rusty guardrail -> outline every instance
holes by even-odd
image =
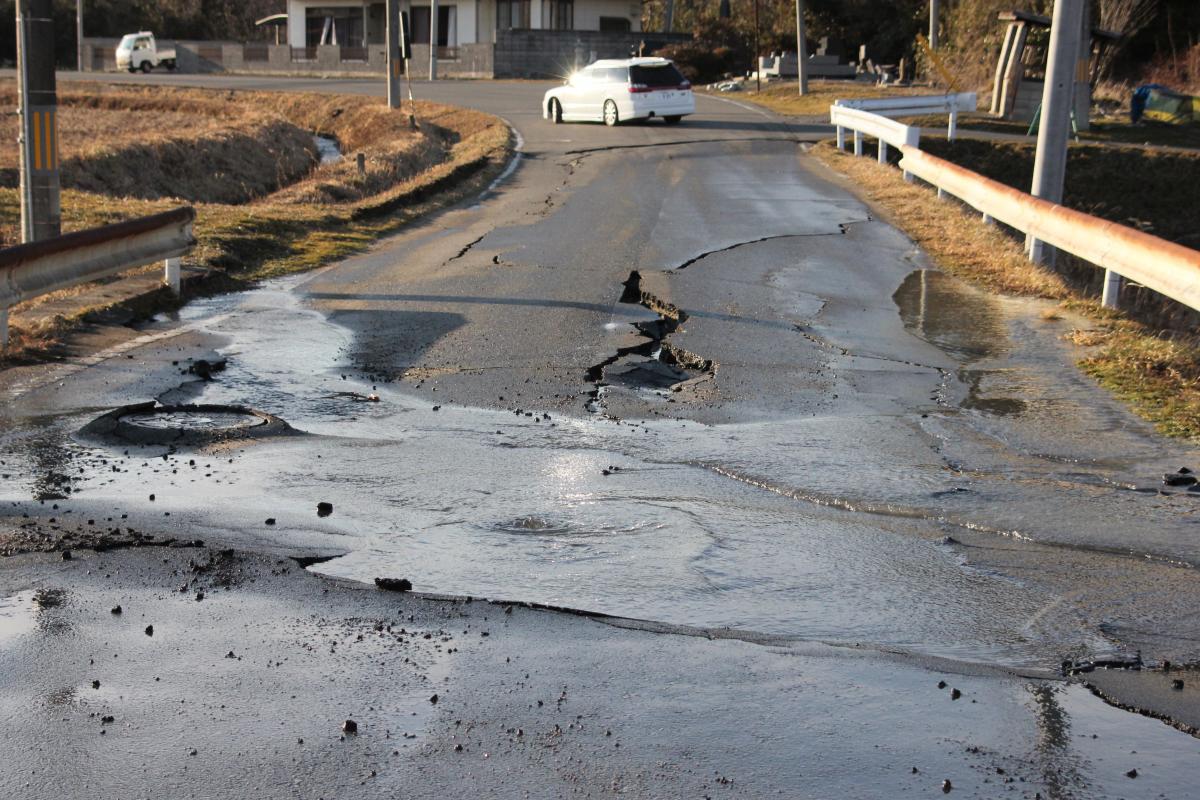
[[[985,222],[998,220],[1022,232],[1106,270],[1102,302],[1106,307],[1116,307],[1122,278],[1127,278],[1194,309],[1200,310],[1200,252],[1117,223],[1105,220],[1037,198],[912,147],[902,147],[901,169],[936,187],[939,195],[950,194],[982,213]]]
[[[170,211],[0,250],[0,349],[7,347],[9,307],[28,299],[158,261],[164,261],[164,283],[177,295],[180,290],[180,257],[194,245],[193,229],[195,210],[191,207],[182,207]]]

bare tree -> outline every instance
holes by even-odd
[[[1108,75],[1117,56],[1129,40],[1153,21],[1159,11],[1159,0],[1097,0],[1098,15],[1097,26],[1103,30],[1119,33],[1123,36],[1120,42],[1112,43],[1105,47],[1100,56],[1099,66],[1101,75]]]

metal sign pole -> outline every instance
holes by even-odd
[[[52,11],[52,0],[16,0],[21,168],[21,210],[22,242],[31,242],[55,237],[60,234],[61,223],[57,112]]]

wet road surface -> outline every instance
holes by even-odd
[[[12,523],[36,535],[62,535],[119,512],[133,525],[251,550],[336,556],[310,569],[367,583],[379,576],[408,577],[418,590],[540,603],[732,636],[750,668],[785,684],[788,661],[824,644],[945,661],[1004,695],[1004,719],[971,719],[963,730],[1007,730],[1020,742],[1046,741],[1049,717],[1136,729],[1165,753],[1165,784],[1136,783],[1098,766],[1110,744],[1051,745],[1053,796],[1185,796],[1171,780],[1195,772],[1196,741],[1163,725],[1105,706],[1085,691],[1012,677],[1052,675],[1064,659],[1198,660],[1197,495],[1159,488],[1162,473],[1200,465],[1194,448],[1160,439],[1072,367],[1076,354],[1061,338],[1078,320],[1044,318],[1039,304],[987,295],[930,268],[920,251],[806,159],[801,142],[814,134],[733,104],[704,98],[684,126],[553,126],[537,117],[537,83],[421,85],[422,95],[476,106],[508,118],[524,140],[516,170],[478,202],[445,212],[336,267],[236,295],[207,299],[132,331],[110,358],[11,372],[0,378],[1,499]],[[95,442],[77,431],[116,406],[158,398],[165,403],[234,403],[277,414],[305,435],[198,452]],[[923,662],[869,668],[853,685],[922,706],[914,689],[932,676]],[[852,712],[829,703],[801,729],[818,738],[821,724],[856,731],[862,753],[881,740],[863,732],[883,699]],[[208,78],[204,85],[375,91],[362,82],[285,82]],[[677,680],[721,686],[728,698],[747,688],[703,672]],[[769,746],[761,764],[745,753],[730,757],[761,772],[783,769]],[[209,381],[183,372],[200,358],[226,363]],[[806,785],[798,773],[754,788],[754,793]],[[855,787],[845,768],[829,767],[832,786]],[[334,504],[331,517],[313,513],[318,500]]]

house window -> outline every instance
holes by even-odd
[[[573,17],[573,0],[543,0],[542,12],[543,16],[543,27],[552,30],[572,30],[574,26]]]
[[[497,30],[522,29],[529,29],[531,16],[531,0],[497,0]]]
[[[631,32],[631,26],[629,18],[618,18],[601,16],[599,19],[599,30],[602,32]]]
[[[366,46],[363,40],[364,30],[363,9],[359,7],[311,7],[306,9],[306,46],[311,47],[322,45],[337,45],[353,47]]]
[[[452,47],[457,46],[457,7],[452,5],[447,6],[439,5],[438,10],[438,39],[437,46],[442,47]],[[411,8],[412,20],[411,41],[416,44],[430,44],[430,6],[415,6]]]

